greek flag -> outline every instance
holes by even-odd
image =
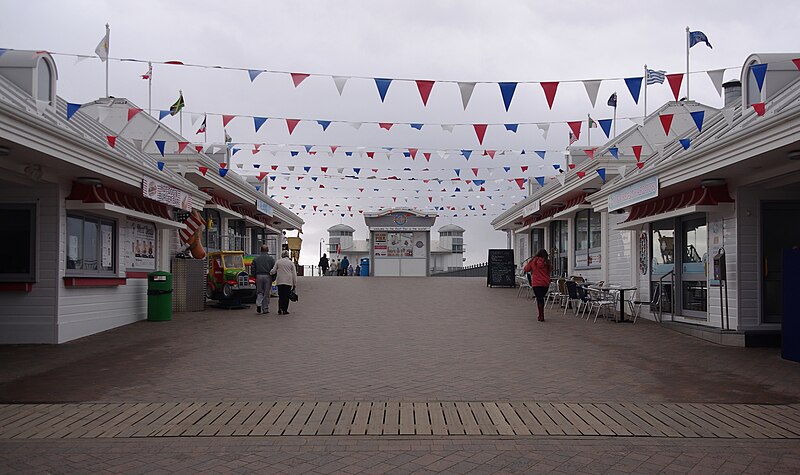
[[[663,84],[665,80],[665,75],[666,71],[662,70],[657,70],[647,69],[647,73],[646,84],[650,85],[658,83],[659,84]]]

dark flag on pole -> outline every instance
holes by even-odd
[[[607,105],[615,108],[617,107],[617,94],[615,91],[609,98],[607,102]]]
[[[703,32],[699,31],[689,31],[689,46],[690,48],[697,44],[701,42],[705,42],[708,47],[714,49],[713,48],[709,41],[707,37]]]
[[[180,110],[184,108],[185,104],[184,99],[181,91],[178,99],[170,108],[170,115],[172,116],[177,115],[180,111]]]

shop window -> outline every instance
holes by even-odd
[[[576,212],[575,225],[575,232],[576,236],[575,243],[575,268],[598,267],[601,263],[601,214],[588,209]]]
[[[206,223],[206,228],[204,233],[204,247],[210,252],[221,250],[221,240],[220,231],[221,221],[220,214],[218,211],[210,209],[205,209],[203,213]]]
[[[536,228],[531,231],[531,255],[534,255],[544,248],[544,229]]]
[[[32,204],[28,205],[22,204],[0,204],[0,220],[3,224],[3,231],[0,235],[0,278],[0,282],[34,282],[36,275],[35,270],[36,248],[35,240],[36,234],[36,206]]]
[[[69,274],[113,274],[116,267],[116,251],[115,247],[116,235],[116,222],[86,215],[77,215],[69,214],[67,218],[67,258],[66,267]]]
[[[37,100],[52,103],[53,98],[52,85],[52,73],[50,64],[46,60],[42,59],[38,62],[37,69]]]
[[[568,227],[566,221],[553,221],[550,226],[551,248],[550,257],[552,265],[552,275],[558,277],[567,275],[568,269]]]

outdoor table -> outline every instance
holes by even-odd
[[[619,318],[614,322],[619,323],[629,322],[625,318],[625,291],[633,291],[637,290],[637,287],[627,287],[607,286],[602,287],[597,288],[603,292],[615,291],[619,292]]]

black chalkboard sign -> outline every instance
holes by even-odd
[[[515,275],[514,254],[513,249],[490,249],[488,252],[487,286],[501,286],[516,287]]]

